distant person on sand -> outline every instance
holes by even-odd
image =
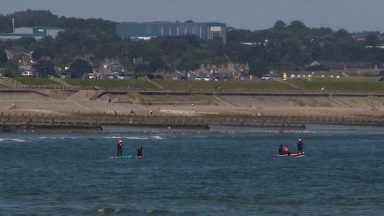
[[[297,153],[302,154],[303,154],[303,146],[304,144],[302,139],[298,139],[297,145],[297,149],[298,149]]]
[[[117,147],[117,157],[121,157],[122,156],[123,148],[123,141],[122,140],[118,140],[117,145],[116,143]]]
[[[137,153],[136,157],[140,158],[143,157],[143,146],[139,145],[137,149]]]

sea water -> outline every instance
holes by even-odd
[[[384,164],[382,160],[384,153],[384,131],[380,128],[360,128],[315,127],[305,131],[292,131],[262,130],[242,128],[215,128],[205,131],[166,130],[152,129],[122,129],[112,128],[103,132],[59,132],[55,131],[41,132],[31,131],[4,133],[0,134],[0,215],[382,215],[384,208]],[[289,144],[294,152],[297,138],[303,138],[306,156],[300,158],[290,157],[282,158],[274,157],[279,144]],[[118,138],[124,140],[124,155],[134,155],[138,144],[144,147],[144,158],[140,159],[133,158],[110,160],[116,153],[115,144]]]

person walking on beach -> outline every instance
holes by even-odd
[[[120,138],[120,141],[119,139],[116,145],[117,145],[117,157],[121,157],[123,152],[123,142]]]
[[[298,149],[297,153],[302,154],[303,154],[303,146],[304,144],[302,139],[298,139],[297,146],[297,151]]]

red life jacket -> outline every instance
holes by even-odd
[[[284,152],[289,152],[289,148],[286,146],[284,146],[283,149]]]

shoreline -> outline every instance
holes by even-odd
[[[324,124],[310,124],[305,126],[305,128],[297,128],[265,127],[242,126],[224,125],[210,125],[209,128],[199,128],[179,127],[171,128],[160,126],[130,126],[132,125],[122,126],[104,125],[102,129],[97,128],[85,127],[57,127],[53,128],[47,127],[32,127],[28,128],[22,127],[14,127],[5,129],[0,127],[0,133],[21,132],[19,131],[28,132],[42,132],[46,131],[55,132],[110,132],[112,127],[114,131],[123,131],[152,130],[175,131],[240,131],[251,131],[255,132],[264,131],[274,131],[277,133],[286,133],[290,131],[304,131],[330,130],[336,132],[345,130],[360,131],[372,131],[372,129],[375,131],[382,131],[383,126],[355,125],[346,125]]]
[[[47,90],[45,95],[28,92],[0,93],[0,129],[6,131],[19,129],[78,130],[101,130],[105,125],[149,128],[166,128],[200,130],[206,130],[213,126],[226,126],[260,128],[274,128],[282,130],[291,129],[304,130],[307,124],[373,126],[384,127],[384,97],[367,96],[369,97],[355,96],[344,97],[334,96],[278,96],[274,95],[266,96],[236,96],[191,94],[187,95],[125,94],[118,93],[114,94],[108,93],[97,98],[93,97],[99,93],[95,90],[64,91],[58,90],[53,91]]]

